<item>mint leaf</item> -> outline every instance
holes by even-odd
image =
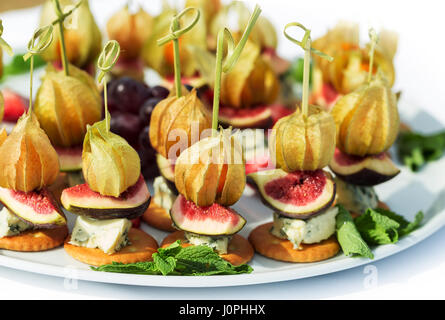
[[[375,210],[371,209],[367,209],[367,211],[362,215],[354,219],[354,222],[357,228],[361,235],[368,244],[385,244],[396,243],[399,237],[398,230],[400,224],[396,221],[387,216],[381,214]]]
[[[418,212],[413,222],[410,222],[402,216],[391,211],[380,208],[376,209],[368,209],[365,213],[354,220],[358,230],[368,244],[383,244],[396,243],[400,237],[408,234],[417,228],[420,224],[423,218],[423,212]]]
[[[398,229],[399,237],[401,237],[408,234],[417,228],[420,224],[424,217],[423,211],[419,211],[416,215],[414,221],[410,222],[407,220],[402,216],[395,213],[391,211],[380,208],[374,210],[377,212],[395,221],[400,224],[400,226]]]
[[[250,273],[253,269],[247,265],[243,265],[238,267],[234,266],[222,258],[210,248],[206,246],[190,246],[185,248],[176,256],[178,265],[183,269],[183,272],[194,275],[204,275],[225,274],[229,274]]]
[[[399,231],[399,236],[403,236],[408,234],[410,233],[419,227],[420,224],[424,217],[424,215],[422,211],[419,211],[416,215],[414,221],[411,222],[406,225],[402,226]]]
[[[167,275],[183,275],[198,276],[222,274],[234,274],[249,273],[254,270],[247,264],[238,266],[234,266],[222,258],[210,248],[206,246],[197,246],[181,247],[180,242],[177,241],[166,248],[159,248],[157,252],[153,254],[153,262],[142,262],[130,264],[113,263],[108,265],[104,265],[99,267],[90,267],[95,271],[99,271],[125,273],[154,275],[158,274]]]
[[[353,255],[365,257],[372,259],[375,258],[373,254],[367,243],[363,240],[355,225],[353,220],[349,212],[341,205],[337,205],[339,212],[336,217],[336,225],[337,239],[345,255]]]
[[[159,270],[163,275],[167,275],[171,273],[175,270],[176,264],[176,259],[173,257],[165,257],[165,258],[161,255],[157,253],[152,254],[153,260],[154,264],[155,263],[157,270]]]
[[[14,55],[10,63],[4,66],[3,78],[10,75],[15,75],[29,72],[30,68],[30,59],[26,61],[24,61],[23,56],[25,54],[18,54]],[[44,65],[46,63],[39,55],[35,55],[34,58],[34,68],[37,68]]]
[[[126,264],[114,262],[112,264],[104,265],[97,267],[91,267],[92,270],[97,271],[109,272],[122,273],[137,274],[154,275],[159,274],[156,264],[152,262],[141,262],[129,264]]]
[[[413,171],[418,171],[429,162],[439,159],[443,154],[445,150],[445,130],[431,135],[424,135],[413,132],[401,132],[396,144],[398,148],[398,155],[400,160]]]

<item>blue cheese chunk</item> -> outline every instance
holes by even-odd
[[[128,233],[132,225],[128,219],[120,219],[100,220],[79,216],[76,221],[71,237],[71,239],[69,243],[77,246],[89,248],[98,248],[108,254],[113,254],[129,244]]]
[[[231,238],[230,236],[210,236],[200,235],[188,232],[185,232],[185,236],[189,244],[196,245],[196,246],[203,245],[207,246],[211,248],[220,254],[227,254],[228,243],[230,242]]]
[[[32,229],[32,226],[19,219],[16,215],[12,214],[5,206],[0,212],[0,238],[7,236],[15,236],[27,230]]]
[[[301,249],[301,243],[309,244],[318,243],[331,237],[335,232],[336,222],[335,218],[338,213],[338,208],[332,206],[323,213],[316,216],[316,217],[305,220],[296,219],[284,217],[274,212],[274,223],[271,232],[276,237],[289,240],[293,243],[295,249]]]
[[[177,196],[175,192],[170,188],[165,178],[161,176],[155,178],[153,185],[154,189],[154,195],[153,200],[156,205],[163,208],[169,213]]]
[[[335,178],[337,203],[342,204],[348,211],[353,212],[360,214],[364,213],[368,208],[377,208],[379,200],[374,188],[372,187],[359,186],[347,183],[340,179]]]

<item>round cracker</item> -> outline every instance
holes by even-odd
[[[270,222],[259,226],[252,231],[249,236],[249,240],[255,249],[255,251],[266,257],[281,261],[290,262],[296,262],[305,263],[321,261],[335,256],[339,252],[340,247],[335,237],[333,236],[328,239],[316,244],[301,244],[302,250],[297,250],[293,248],[293,244],[289,240],[277,238],[269,232],[274,223]]]
[[[140,229],[131,228],[128,235],[131,245],[125,247],[120,251],[110,255],[97,248],[87,248],[73,245],[69,243],[70,237],[66,239],[64,247],[65,251],[73,258],[87,264],[95,266],[99,266],[113,263],[111,262],[126,263],[132,263],[148,261],[152,260],[152,254],[156,252],[158,247],[158,244],[154,238]]]
[[[68,229],[66,225],[50,229],[45,229],[29,230],[15,236],[8,236],[0,238],[0,249],[4,249],[8,250],[24,252],[33,252],[44,251],[52,249],[57,247],[63,244],[65,239],[68,234]]]
[[[149,206],[143,215],[142,218],[146,223],[153,227],[164,231],[171,232],[177,231],[172,225],[172,221],[169,212],[162,207],[155,204],[154,201],[151,201]]]
[[[241,236],[235,233],[232,238],[228,245],[228,254],[220,254],[220,257],[232,264],[232,265],[237,266],[244,264],[248,262],[252,259],[254,254],[254,250],[248,240]],[[181,242],[181,247],[187,247],[193,245],[187,242],[183,231],[177,231],[170,234],[162,241],[161,246],[163,248],[167,247],[179,239]]]

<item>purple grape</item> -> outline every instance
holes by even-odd
[[[139,110],[143,103],[145,101],[151,97],[151,89],[145,84],[129,77],[123,77],[113,81],[108,88],[108,104],[114,106],[110,110],[115,108],[122,112],[126,112],[131,113],[137,115],[139,114]]]
[[[128,143],[137,149],[139,143],[138,138],[139,140],[139,134],[141,130],[142,126],[141,122],[138,116],[132,114],[119,112],[115,112],[111,118],[110,123],[111,131],[127,140]]]
[[[151,114],[154,108],[162,99],[158,98],[149,98],[143,105],[140,110],[139,114],[141,121],[145,127],[146,126],[150,124],[150,122]]]
[[[161,99],[161,100],[166,98],[169,94],[170,93],[168,89],[164,87],[158,85],[151,88],[151,95],[154,97]]]
[[[149,126],[147,126],[143,128],[139,135],[139,144],[140,150],[143,150],[149,153],[151,154],[149,155],[154,155],[157,153],[156,152],[152,146],[149,137]]]
[[[143,164],[141,159],[141,168],[142,174],[145,179],[153,179],[159,176],[160,174],[158,166],[155,164],[149,163],[151,164],[144,163]]]

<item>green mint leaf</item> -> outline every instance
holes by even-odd
[[[376,210],[372,209],[367,209],[367,211],[362,215],[354,219],[354,222],[358,230],[365,241],[369,244],[385,244],[396,243],[399,237],[398,228],[401,226],[398,222],[385,215],[381,214]]]
[[[121,273],[138,274],[153,275],[160,274],[159,270],[154,262],[141,262],[129,264],[126,264],[113,262],[112,264],[103,265],[98,267],[91,267],[91,269],[95,271],[110,272]]]
[[[401,132],[396,144],[398,148],[398,155],[400,160],[413,171],[418,171],[428,162],[434,161],[440,158],[443,154],[445,150],[445,132],[440,132],[430,135],[424,135],[413,132]]]
[[[178,275],[203,276],[220,274],[233,274],[250,273],[254,270],[250,266],[246,264],[238,266],[234,266],[222,258],[210,248],[206,246],[191,246],[184,248],[180,246],[180,242],[178,241],[166,248],[159,248],[157,252],[153,254],[153,262],[142,262],[130,264],[114,263],[97,267],[90,267],[95,271],[114,272],[123,273],[138,274],[155,275],[159,274],[166,275]]]
[[[178,260],[177,264],[181,266],[186,274],[197,275],[231,274],[249,273],[253,270],[249,265],[243,265],[238,267],[234,266],[222,258],[210,248],[206,246],[190,246],[183,249],[176,257]]]
[[[175,270],[176,264],[176,260],[173,256],[164,257],[158,253],[155,253],[151,256],[153,257],[153,261],[156,265],[156,269],[160,271],[163,275],[167,275],[171,273]]]
[[[3,77],[5,77],[11,75],[16,75],[25,73],[29,72],[30,68],[30,60],[24,61],[23,56],[23,54],[18,54],[14,55],[10,63],[6,65],[5,64]],[[35,55],[34,58],[34,67],[35,69],[42,66],[46,63],[39,55]]]
[[[355,225],[353,220],[349,212],[341,205],[337,205],[339,212],[336,217],[336,228],[337,238],[340,245],[345,255],[355,255],[365,257],[372,259],[375,258],[373,254],[367,243],[363,240]]]
[[[158,248],[157,253],[163,257],[171,257],[169,256],[175,257],[183,248],[181,247],[179,239],[166,248]]]
[[[380,208],[375,209],[368,209],[366,213],[356,218],[354,221],[358,230],[367,243],[372,244],[381,244],[396,243],[399,238],[410,233],[418,227],[423,219],[424,215],[421,211],[416,214],[414,221],[410,222],[402,216],[391,211]]]

